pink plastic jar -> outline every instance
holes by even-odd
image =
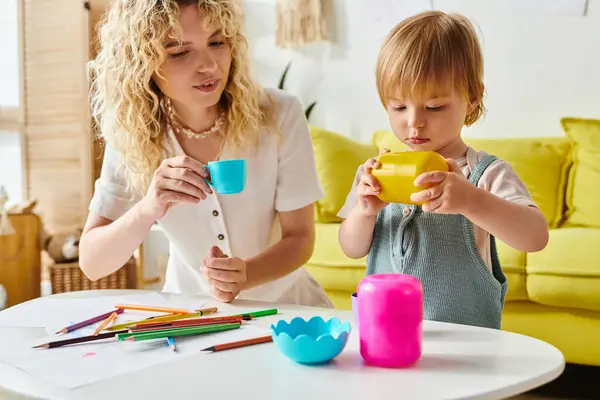
[[[423,297],[421,282],[414,277],[402,274],[375,274],[364,277],[359,285],[357,294],[360,348],[361,355],[367,364],[391,368],[411,366],[421,357],[422,345]]]

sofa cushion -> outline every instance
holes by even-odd
[[[600,312],[561,307],[553,307],[530,302],[524,301],[522,302],[510,302],[505,305],[502,317],[502,329],[524,335],[536,338],[554,346],[563,353],[566,362],[577,364],[592,365],[600,367],[600,346],[598,346],[598,332],[600,328]],[[542,400],[544,397],[534,397],[529,400]],[[523,396],[523,400],[530,396]]]
[[[567,207],[567,215],[566,224],[573,226],[589,226],[600,227],[600,120],[573,118],[563,118],[561,123],[565,132],[575,143],[573,154],[573,166],[569,173],[566,203]]]
[[[348,258],[342,251],[338,241],[338,233],[340,224],[322,223],[316,223],[315,228],[316,239],[314,251],[312,256],[306,265],[307,269],[316,280],[329,292],[344,292],[348,295],[356,290],[360,280],[364,277],[366,266],[366,257],[359,259]],[[506,300],[510,301],[527,299],[525,272],[525,264],[526,258],[525,253],[515,250],[501,242],[498,242],[498,251],[501,264],[509,282]]]
[[[506,296],[506,301],[512,301],[527,300],[526,281],[526,253],[512,248],[499,240],[496,239],[497,249],[502,269],[506,276],[508,281],[508,290]]]
[[[330,290],[352,292],[356,291],[358,284],[365,274],[366,264],[366,258],[358,259],[351,259],[344,254],[338,242],[338,231],[341,224],[329,224],[317,223],[315,227],[315,233],[316,237],[313,255],[307,263],[306,268],[325,289]]]
[[[465,142],[473,148],[493,154],[509,163],[525,183],[533,199],[545,215],[550,227],[557,227],[562,220],[568,172],[570,165],[570,153],[573,143],[566,137],[532,138],[517,138],[485,139],[465,137]],[[403,143],[396,139],[391,131],[377,131],[373,137],[373,144],[379,148],[387,148],[393,151],[402,151],[407,148]]]
[[[527,291],[530,299],[535,302],[546,305],[562,307],[570,307],[591,310],[600,311],[600,247],[600,229],[588,228],[562,228],[550,230],[550,239],[546,248],[540,252],[528,254],[527,269]]]
[[[377,149],[369,144],[364,144],[338,134],[310,125],[310,130],[315,154],[317,174],[326,195],[316,203],[316,220],[321,223],[336,222],[342,221],[337,214],[344,204],[353,182],[358,167],[368,159],[377,155]]]
[[[378,150],[383,149],[387,149],[393,152],[399,152],[404,151],[408,148],[405,144],[398,140],[392,131],[386,130],[378,130],[373,133],[372,139],[372,143]]]

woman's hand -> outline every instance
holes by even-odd
[[[357,203],[364,216],[376,216],[388,203],[381,200],[377,197],[379,195],[381,188],[379,183],[375,177],[371,173],[372,169],[380,168],[380,164],[377,158],[370,158],[363,166],[363,172],[356,190],[357,198]],[[380,155],[390,151],[386,149],[382,149],[379,154]]]
[[[203,265],[202,270],[203,274],[207,279],[211,287],[211,293],[214,298],[220,301],[228,303],[235,299],[243,288],[247,280],[246,269],[246,262],[239,258],[235,257],[231,258],[225,255],[218,246],[213,246],[210,250],[208,255],[202,262]]]
[[[196,203],[207,198],[207,195],[213,193],[210,187],[204,178],[209,178],[209,172],[202,163],[188,156],[179,156],[173,158],[165,159],[156,171],[146,194],[142,200],[144,213],[146,215],[154,221],[161,219],[172,205],[179,203]]]

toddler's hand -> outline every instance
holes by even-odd
[[[381,189],[380,185],[376,178],[371,173],[372,169],[381,167],[377,157],[368,160],[363,166],[363,173],[361,177],[359,185],[357,187],[357,203],[364,216],[376,216],[388,203],[381,200],[377,197]],[[380,155],[390,151],[386,149],[382,149],[379,154]]]
[[[427,184],[435,184],[435,185],[411,195],[411,200],[415,202],[424,202],[422,207],[423,211],[445,214],[463,214],[471,205],[474,191],[478,189],[466,179],[455,160],[447,158],[450,171],[435,171],[423,173],[417,177],[414,183],[415,186],[424,186]]]

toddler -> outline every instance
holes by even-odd
[[[413,16],[399,23],[389,34],[381,47],[376,66],[376,82],[380,98],[388,113],[391,126],[396,138],[408,146],[408,151],[435,151],[444,157],[449,165],[449,172],[428,172],[417,177],[414,184],[419,187],[432,186],[412,195],[410,200],[425,203],[421,206],[383,202],[377,197],[380,187],[370,170],[380,167],[377,158],[371,159],[359,168],[353,186],[339,215],[344,219],[339,231],[339,242],[344,253],[351,258],[367,257],[367,274],[382,273],[399,273],[413,275],[421,281],[424,293],[424,319],[500,329],[502,309],[507,288],[507,280],[501,269],[496,249],[495,237],[521,252],[534,252],[543,249],[548,242],[548,227],[544,216],[531,198],[526,187],[509,164],[493,156],[467,146],[461,137],[461,128],[477,122],[484,110],[482,99],[484,91],[482,51],[472,24],[464,16],[436,11],[430,11]]]

